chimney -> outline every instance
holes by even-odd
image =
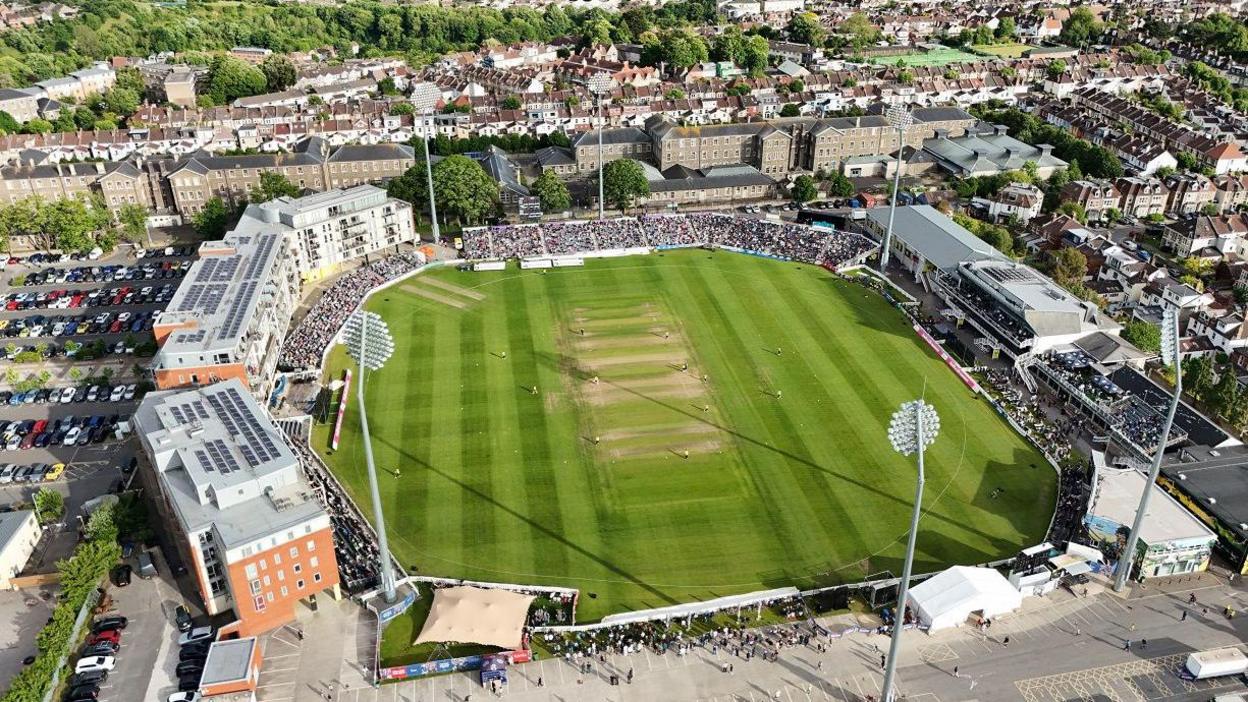
[[[1049,144],[1040,144],[1036,146],[1041,152],[1041,157],[1046,157],[1050,156],[1053,148],[1053,146]]]
[[[948,140],[949,134],[949,129],[935,129],[935,138],[939,140]]]
[[[1008,126],[997,124],[999,125],[993,125],[993,134],[997,136],[1003,136],[1007,135],[1008,131]]]
[[[95,170],[97,174],[103,175],[105,172],[105,166],[103,162],[95,162]]]

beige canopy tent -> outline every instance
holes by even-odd
[[[535,597],[500,589],[487,589],[465,586],[435,589],[431,610],[421,631],[413,643],[444,642],[472,643],[503,648],[517,648],[522,645],[523,629],[530,604]]]

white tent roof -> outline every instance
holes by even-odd
[[[981,611],[989,617],[1014,610],[1021,606],[1022,594],[1003,576],[994,569],[954,566],[908,590],[909,598],[918,611],[920,618],[936,629],[960,624],[973,612]]]
[[[430,612],[420,633],[412,643],[441,642],[472,643],[503,648],[518,648],[522,645],[523,629],[530,604],[534,597],[505,590],[460,586],[434,590],[434,599]]]

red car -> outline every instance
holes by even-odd
[[[119,646],[121,637],[121,631],[114,629],[102,631],[88,638],[87,645],[93,645],[102,642],[109,642]]]

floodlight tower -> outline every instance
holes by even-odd
[[[597,73],[588,80],[588,89],[595,95],[599,119],[598,132],[598,186],[599,194],[598,201],[599,209],[598,217],[600,221],[605,218],[604,186],[603,177],[603,131],[604,127],[603,110],[603,95],[610,91],[611,79],[607,73]]]
[[[1133,564],[1140,531],[1161,466],[1163,456],[1182,393],[1182,374],[1179,345],[1179,319],[1178,310],[1175,306],[1167,304],[1164,309],[1161,327],[1161,352],[1163,363],[1174,366],[1175,386],[1169,405],[1166,417],[1160,432],[1150,468],[1133,523],[1123,551],[1120,555],[1115,574],[1114,590],[1120,592],[1125,589]]]
[[[904,404],[893,414],[888,431],[889,442],[895,450],[903,455],[917,454],[918,473],[908,541],[898,593],[897,608],[886,666],[881,698],[882,702],[894,702],[893,689],[896,665],[904,623],[906,602],[920,516],[925,479],[924,460],[925,449],[932,444],[938,435],[940,420],[935,408],[921,398]]]
[[[428,194],[432,227],[433,244],[440,244],[440,229],[437,215],[429,147],[429,141],[432,137],[433,117],[433,112],[438,102],[441,98],[441,93],[437,86],[431,83],[421,83],[415,87],[410,98],[416,113],[421,116],[421,128],[424,133],[422,138],[426,167]]]
[[[893,104],[886,109],[885,117],[889,124],[897,130],[898,138],[898,153],[893,185],[890,208],[884,240],[880,258],[880,272],[885,275],[890,255],[890,249],[903,160],[904,138],[905,132],[913,123],[913,115],[904,104]]]
[[[386,322],[376,313],[359,310],[350,316],[344,326],[343,340],[350,354],[357,362],[360,377],[357,386],[357,394],[375,527],[378,535],[381,584],[385,601],[392,604],[396,599],[395,583],[381,501],[365,406],[365,370],[375,371],[381,369],[394,352],[394,343]]]

